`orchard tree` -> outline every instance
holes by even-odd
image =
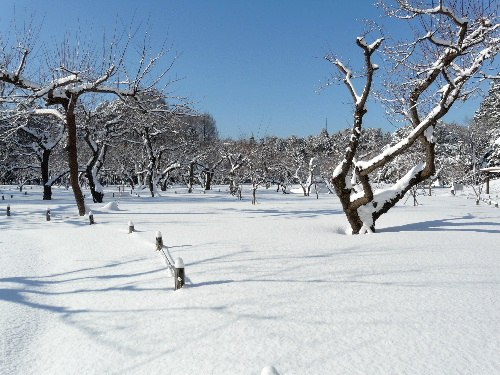
[[[101,170],[103,169],[110,147],[114,145],[115,140],[120,139],[126,132],[123,119],[124,114],[117,111],[113,102],[103,102],[94,110],[86,110],[83,106],[79,112],[81,125],[80,130],[83,139],[87,147],[88,158],[84,168],[86,177],[94,203],[102,203],[104,196],[104,190],[101,184]]]
[[[2,91],[1,102],[9,102],[13,105],[24,106],[32,114],[53,116],[65,124],[67,132],[66,143],[70,182],[72,187],[79,215],[85,215],[85,204],[79,181],[79,170],[77,144],[77,106],[90,95],[103,97],[134,98],[133,106],[147,112],[147,106],[141,104],[141,98],[150,97],[158,92],[154,87],[161,83],[167,85],[162,80],[172,67],[173,60],[166,64],[166,68],[158,71],[157,66],[162,59],[167,56],[168,50],[162,50],[153,56],[149,54],[150,49],[145,38],[144,48],[139,49],[138,63],[132,67],[128,65],[125,58],[130,52],[128,46],[135,40],[132,33],[121,44],[117,37],[103,48],[100,56],[93,53],[96,47],[77,41],[66,41],[55,51],[46,51],[44,59],[31,58],[31,45],[22,43],[12,46],[0,45],[0,80],[7,89]],[[45,72],[40,76],[39,71]]]
[[[64,137],[65,128],[63,123],[54,118],[43,116],[29,116],[24,123],[17,127],[18,132],[18,136],[11,137],[17,145],[27,150],[31,150],[39,165],[36,169],[40,170],[43,189],[43,200],[51,200],[52,196],[52,185],[60,178],[69,172],[66,167],[59,165],[59,168],[53,168],[51,176],[50,159],[55,149]]]
[[[482,158],[482,167],[496,167],[500,166],[500,78],[493,82],[486,97],[484,99],[474,117],[473,124],[476,128],[483,129],[483,132],[487,147]]]
[[[388,16],[409,24],[415,32],[414,38],[382,49],[384,36],[369,42],[365,36],[357,37],[356,43],[363,55],[363,69],[357,74],[344,62],[332,54],[325,58],[334,65],[354,102],[353,122],[349,141],[342,160],[333,171],[332,181],[354,235],[374,231],[376,220],[391,209],[408,191],[435,174],[435,142],[434,129],[438,122],[453,106],[457,100],[466,100],[477,87],[476,78],[484,77],[483,70],[493,61],[500,49],[498,16],[496,7],[489,1],[439,0],[435,6],[426,1],[396,0],[389,3],[381,2]],[[408,135],[396,144],[386,148],[377,155],[362,161],[359,154],[364,116],[367,112],[367,102],[374,91],[374,80],[380,67],[374,60],[374,55],[382,50],[389,73],[379,98],[390,105],[392,110],[403,118],[412,128]],[[422,146],[421,159],[389,188],[374,190],[373,178],[381,168],[392,162],[396,157],[409,151],[418,142]],[[356,86],[362,80],[361,89]]]

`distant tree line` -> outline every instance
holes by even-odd
[[[227,185],[229,192],[236,195],[241,184],[250,184],[254,192],[259,187],[273,187],[280,192],[287,193],[292,185],[299,185],[306,197],[319,184],[333,192],[331,181],[332,170],[342,160],[344,151],[349,143],[350,129],[329,133],[325,128],[317,135],[283,138],[270,136],[259,139],[224,139],[219,136],[215,119],[209,114],[182,114],[168,118],[141,111],[127,105],[127,101],[117,99],[113,101],[105,101],[92,109],[80,105],[76,111],[77,121],[79,178],[81,183],[89,187],[95,202],[102,202],[104,198],[103,184],[122,184],[134,189],[144,189],[152,196],[174,184],[184,184],[191,193],[195,188],[210,190],[214,184]],[[0,139],[0,184],[17,184],[20,188],[27,183],[44,185],[43,199],[51,199],[51,188],[54,184],[68,185],[68,167],[65,157],[64,122],[48,116],[26,117],[18,116],[16,122],[4,118],[0,123],[1,133],[11,135]],[[442,122],[436,130],[436,173],[428,183],[438,182],[445,185],[455,182],[473,184],[478,182],[480,168],[500,165],[500,84],[495,80],[474,117],[467,126]],[[361,160],[370,158],[404,139],[411,130],[410,126],[397,129],[391,133],[375,128],[362,129],[360,150]],[[421,156],[421,150],[416,146],[408,153],[381,169],[373,178],[378,183],[394,183]]]

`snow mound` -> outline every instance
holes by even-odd
[[[262,370],[261,375],[279,375],[278,371],[272,366],[267,366]]]
[[[118,211],[119,209],[118,205],[116,201],[115,201],[107,203],[105,206],[104,206],[100,209],[104,210],[113,211]]]

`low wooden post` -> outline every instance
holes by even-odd
[[[50,221],[51,219],[51,213],[50,208],[47,208],[46,213],[46,221]]]
[[[479,205],[480,201],[478,197],[476,200],[476,205]]]
[[[6,199],[5,198],[3,194],[2,196],[2,200]]]
[[[112,195],[113,199],[115,197],[115,193],[113,191]]]
[[[6,212],[6,214],[8,217],[11,216],[10,205],[7,205]]]
[[[156,250],[161,250],[163,248],[163,244],[162,235],[160,231],[157,231],[156,234]]]
[[[95,224],[94,217],[92,211],[90,211],[89,214],[89,224],[91,225]]]
[[[183,287],[185,283],[185,271],[184,264],[182,258],[180,258],[180,257],[176,259],[174,267],[174,274],[175,282],[174,289],[177,290]]]
[[[27,192],[25,190],[24,195],[27,195]]]
[[[128,232],[129,234],[133,232],[134,232],[134,223],[131,221],[129,221],[128,224]]]
[[[11,194],[10,198],[11,196],[11,199],[13,199],[13,195]]]

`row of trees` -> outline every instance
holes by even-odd
[[[332,83],[339,82],[345,86],[353,101],[353,123],[350,129],[331,135],[324,132],[315,137],[232,141],[218,139],[215,122],[208,114],[194,114],[185,98],[170,98],[165,89],[173,81],[168,81],[159,89],[172,65],[158,72],[154,69],[166,53],[149,56],[143,48],[133,75],[125,59],[131,36],[119,52],[113,43],[101,60],[69,49],[57,63],[47,67],[46,75],[33,76],[29,69],[30,49],[21,44],[10,49],[2,45],[0,64],[0,103],[3,115],[0,124],[5,143],[2,148],[2,179],[33,180],[33,163],[38,162],[45,199],[50,199],[50,185],[67,174],[81,215],[86,212],[80,186],[82,178],[89,185],[95,202],[103,200],[102,182],[129,183],[147,188],[152,196],[173,181],[186,183],[190,191],[197,182],[207,190],[214,181],[228,183],[231,194],[238,194],[241,181],[252,183],[254,194],[259,186],[275,183],[285,192],[290,183],[299,183],[305,195],[309,195],[314,184],[322,181],[339,196],[344,211],[354,233],[373,231],[377,219],[397,203],[408,191],[438,175],[449,181],[474,179],[480,162],[495,163],[498,157],[497,144],[489,141],[495,137],[497,118],[490,115],[498,106],[498,84],[494,85],[473,122],[467,128],[443,123],[442,119],[458,100],[466,100],[478,89],[481,80],[498,77],[498,72],[488,73],[500,49],[498,17],[494,1],[442,0],[428,1],[392,0],[378,3],[388,16],[410,26],[413,35],[402,41],[389,40],[383,33],[369,42],[367,34],[356,39],[361,58],[358,64],[348,65],[333,53],[325,57],[334,67]],[[363,127],[369,99],[379,101],[399,120],[407,124],[392,134]],[[380,71],[385,72],[379,84],[377,79]],[[63,153],[67,163],[60,163]],[[389,183],[380,189],[379,182]]]
[[[158,190],[166,190],[170,184],[185,184],[191,192],[195,185],[210,191],[213,183],[229,185],[229,190],[236,195],[241,183],[252,184],[254,191],[261,186],[276,185],[277,189],[284,192],[293,184],[301,185],[304,195],[309,195],[314,184],[324,184],[333,191],[330,180],[333,169],[342,161],[344,149],[349,145],[351,130],[347,129],[331,134],[325,129],[318,135],[305,138],[294,137],[284,138],[273,137],[233,140],[219,138],[215,121],[210,114],[177,116],[169,121],[131,110],[122,100],[102,103],[92,111],[80,106],[76,112],[78,158],[80,182],[89,186],[94,202],[102,202],[104,197],[102,184],[126,184],[132,188],[147,189],[152,196],[158,195]],[[17,183],[21,188],[26,182],[39,183],[44,186],[43,199],[51,199],[54,183],[67,184],[69,170],[65,157],[64,122],[48,116],[24,117],[22,126],[15,122],[2,121],[2,132],[14,131],[7,141],[2,142],[2,162],[0,172],[0,183]],[[491,88],[480,108],[468,126],[440,123],[435,132],[436,142],[436,172],[429,183],[439,180],[443,185],[454,182],[477,183],[480,167],[500,165],[500,123],[495,119],[499,116],[500,86],[497,82]],[[373,128],[363,129],[359,147],[364,160],[378,155],[386,149],[406,139],[413,129],[407,125],[391,133]],[[414,146],[409,152],[383,167],[374,178],[377,183],[394,183],[402,177],[402,173],[418,161],[422,150]]]

